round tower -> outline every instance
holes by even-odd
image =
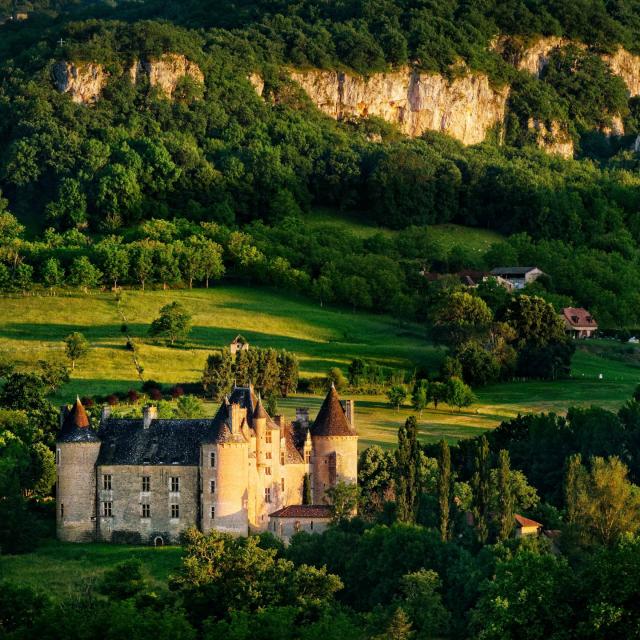
[[[213,509],[210,520],[211,528],[236,535],[248,535],[249,513],[249,445],[242,431],[243,423],[246,419],[246,410],[237,403],[232,403],[227,406],[228,417],[221,429],[215,443],[215,466],[213,470],[215,477],[215,489],[212,503]]]
[[[354,406],[352,400],[346,401],[346,409],[343,407],[333,383],[310,430],[312,445],[312,475],[313,483],[312,492],[314,504],[323,504],[327,490],[340,482],[357,483],[358,438],[354,422]]]
[[[96,530],[96,465],[100,451],[100,440],[96,432],[92,429],[89,418],[78,397],[70,412],[66,406],[61,408],[61,428],[56,444],[57,483],[56,488],[56,517],[57,535],[60,540],[75,542],[94,541]]]

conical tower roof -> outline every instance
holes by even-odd
[[[337,392],[333,384],[330,389],[310,430],[312,436],[355,436],[356,434],[348,421]]]
[[[64,418],[60,434],[58,440],[60,442],[99,442],[99,438],[95,432],[91,427],[89,417],[78,396],[76,401]]]
[[[254,408],[253,415],[253,419],[266,419],[269,417],[265,409],[259,394],[257,402]]]

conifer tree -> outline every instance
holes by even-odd
[[[442,440],[439,445],[438,466],[439,471],[437,487],[439,510],[439,518],[441,538],[445,542],[451,540],[451,508],[453,483],[452,481],[450,449],[446,441]]]
[[[482,436],[476,446],[474,465],[475,470],[471,480],[473,495],[473,513],[478,541],[482,544],[486,544],[488,537],[488,523],[490,496],[490,454],[488,441],[486,437]]]
[[[398,432],[398,448],[396,452],[396,495],[398,519],[403,522],[414,522],[416,514],[420,490],[419,483],[421,462],[419,445],[417,441],[417,422],[415,416],[410,416]]]
[[[574,454],[568,459],[565,480],[565,502],[567,523],[571,525],[575,524],[579,510],[579,506],[581,499],[581,495],[584,491],[584,469],[582,465],[582,459],[580,454]]]
[[[303,479],[303,487],[302,504],[308,505],[312,504],[311,483],[309,474],[304,474]]]
[[[498,502],[499,508],[497,516],[497,538],[501,541],[506,540],[510,537],[513,530],[514,522],[514,496],[511,481],[510,458],[507,450],[502,449],[499,453],[497,474],[498,494]]]

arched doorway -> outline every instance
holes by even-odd
[[[164,541],[162,537],[160,536],[156,536],[154,539],[154,546],[156,547],[160,547],[164,546]]]

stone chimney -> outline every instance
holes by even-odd
[[[68,413],[68,406],[65,404],[60,406],[59,423],[59,428],[62,429],[63,424],[66,417]]]
[[[281,429],[283,429],[286,425],[285,417],[282,415],[275,415],[273,419],[273,420],[277,426]]]
[[[305,407],[300,408],[296,408],[296,420],[302,427],[307,428],[309,424],[309,408]]]
[[[242,421],[246,414],[238,403],[232,403],[229,408],[230,410],[231,426],[231,430],[232,434],[236,434],[240,433]]]
[[[102,422],[107,420],[111,415],[111,406],[107,404],[106,404],[102,406],[101,412],[101,416],[100,421]]]
[[[354,400],[348,399],[341,402],[344,409],[347,420],[354,431],[355,431],[355,413]]]
[[[152,405],[146,405],[143,409],[143,428],[147,430],[150,426],[152,420],[157,419],[157,407]]]

